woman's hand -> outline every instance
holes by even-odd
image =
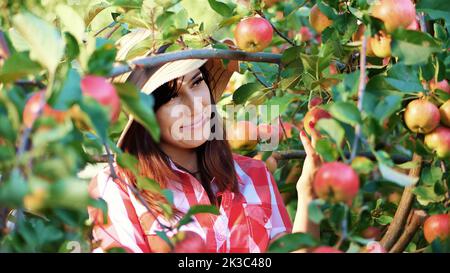
[[[298,181],[296,186],[298,194],[304,197],[308,197],[312,198],[313,196],[312,182],[316,173],[320,166],[321,166],[322,162],[319,156],[314,149],[317,137],[313,130],[311,141],[303,129],[300,134],[300,138],[304,147],[306,153],[306,157],[303,164],[302,173]]]

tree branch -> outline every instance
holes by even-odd
[[[414,198],[413,190],[415,187],[415,185],[412,185],[405,187],[400,202],[393,219],[381,241],[382,246],[389,252],[399,238],[404,227],[408,216],[409,215]],[[420,175],[422,163],[422,157],[414,152],[413,159],[414,162],[418,162],[417,167],[410,169],[409,176],[414,177],[419,177]]]
[[[422,226],[427,216],[426,212],[422,210],[412,210],[411,215],[407,225],[404,231],[398,240],[389,252],[392,253],[399,253],[403,252],[416,233],[418,229]]]
[[[358,96],[358,100],[357,105],[359,112],[363,112],[363,101],[365,88],[366,68],[366,56],[367,40],[367,35],[365,34],[364,33],[363,37],[361,49],[360,54],[360,73],[359,77]],[[353,143],[350,159],[348,160],[352,161],[355,157],[358,149],[359,140],[361,137],[361,127],[358,123],[355,127],[355,137]]]
[[[273,154],[274,157],[279,160],[300,159],[305,158],[306,156],[306,152],[302,150],[290,150],[286,151],[275,151]],[[391,157],[393,161],[397,164],[399,164],[407,162],[411,160],[411,158],[405,156],[399,155],[392,155]],[[375,156],[370,152],[361,152],[356,155],[366,157],[372,160],[376,160]],[[349,152],[344,152],[344,154],[347,158],[349,156]]]
[[[175,52],[164,53],[153,56],[142,58],[129,63],[128,65],[115,66],[109,76],[114,77],[131,71],[135,67],[149,67],[158,66],[168,62],[186,59],[223,59],[247,61],[255,62],[280,63],[281,59],[281,54],[266,53],[264,52],[251,53],[239,50],[208,49],[195,49],[191,50],[183,50]]]

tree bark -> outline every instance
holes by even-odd
[[[406,187],[405,187],[398,207],[393,219],[381,241],[382,246],[389,252],[401,235],[402,232],[410,212],[414,197],[413,192],[412,192],[416,185],[411,185]],[[421,163],[422,159],[420,155],[414,153],[413,158],[413,162],[421,162],[416,167],[411,169],[408,176],[415,177],[419,177],[421,169]]]
[[[392,253],[399,253],[403,252],[416,233],[418,229],[422,226],[427,216],[426,212],[422,210],[414,210],[411,212],[411,216],[405,229],[398,240],[394,245],[389,252]]]

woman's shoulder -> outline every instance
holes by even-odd
[[[239,154],[233,153],[233,158],[234,160],[239,166],[241,168],[245,171],[252,170],[265,170],[266,166],[264,162],[258,159],[252,158],[253,157],[244,156]]]
[[[246,156],[236,154],[232,154],[235,162],[235,169],[237,174],[240,178],[241,182],[245,185],[252,184],[252,186],[260,186],[265,187],[269,185],[270,179],[270,175],[271,175],[263,161]]]

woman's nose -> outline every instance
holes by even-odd
[[[197,94],[191,90],[186,90],[184,98],[184,104],[190,109],[193,114],[201,112],[203,107],[203,97]]]

